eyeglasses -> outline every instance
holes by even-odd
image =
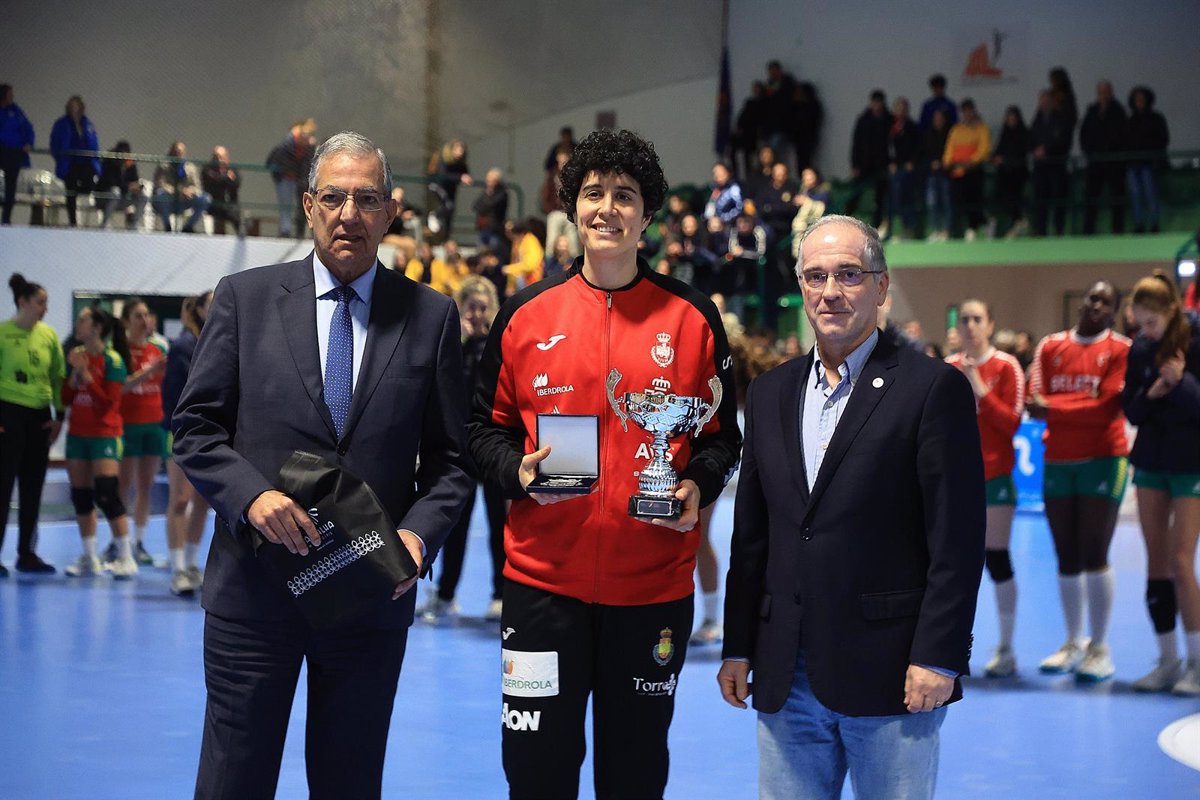
[[[832,272],[828,272],[821,270],[806,270],[801,275],[801,280],[809,287],[813,289],[823,289],[830,278],[834,278],[838,284],[844,287],[858,286],[863,282],[865,274],[880,274],[884,270],[867,270],[855,267],[845,267]]]
[[[341,209],[348,198],[352,198],[358,210],[365,212],[376,212],[383,209],[385,200],[384,195],[372,190],[360,190],[350,193],[336,188],[328,187],[310,194],[318,204],[330,211],[337,211]]]

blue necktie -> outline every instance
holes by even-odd
[[[358,296],[351,286],[341,286],[332,290],[338,303],[331,320],[328,339],[324,380],[324,399],[333,419],[337,437],[341,440],[350,408],[353,382],[353,329],[349,303]]]

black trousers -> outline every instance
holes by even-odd
[[[275,797],[286,731],[301,664],[307,661],[308,683],[305,757],[310,799],[380,798],[385,750],[394,698],[407,640],[407,630],[379,630],[355,627],[316,633],[300,622],[229,620],[207,613],[204,632],[204,659],[207,702],[195,798],[246,800]]]
[[[869,187],[874,189],[874,209],[872,215],[872,225],[878,228],[885,217],[890,189],[890,182],[889,173],[885,167],[871,172],[865,172],[852,183],[850,195],[846,201],[845,214],[849,216],[854,216],[863,195]]]
[[[1126,167],[1123,162],[1111,161],[1089,163],[1086,168],[1085,191],[1086,202],[1084,224],[1084,233],[1090,235],[1096,233],[1097,219],[1101,203],[1101,194],[1107,189],[1111,215],[1112,233],[1117,234],[1123,233],[1126,190]]]
[[[49,431],[45,426],[51,419],[50,409],[35,409],[0,401],[0,427],[4,428],[0,436],[0,552],[2,552],[14,483],[19,485],[19,531],[17,557],[32,555],[35,551],[40,504],[48,463]]]
[[[1010,168],[1002,166],[996,169],[994,183],[995,199],[998,210],[1008,217],[1010,224],[1014,224],[1018,221],[1025,218],[1024,205],[1024,195],[1027,176],[1026,168]]]
[[[962,176],[951,176],[951,189],[953,197],[955,210],[963,213],[965,221],[963,226],[970,229],[977,229],[983,226],[985,222],[984,207],[984,176],[980,168],[967,169]]]
[[[575,799],[579,789],[579,773],[586,749],[585,720],[588,695],[592,695],[594,786],[597,800],[662,798],[667,781],[669,762],[667,737],[693,619],[693,596],[666,603],[636,606],[608,606],[586,603],[507,580],[505,586],[501,628],[504,632],[503,661],[502,753],[511,799]]]
[[[68,174],[65,179],[66,195],[66,204],[70,226],[77,226],[77,197],[86,196],[94,191],[96,177],[89,163],[74,163],[69,166]]]
[[[451,531],[441,549],[438,588],[438,598],[447,601],[453,600],[461,577],[470,522],[476,501],[476,494],[473,490],[469,496],[458,523]],[[502,489],[484,481],[482,485],[489,529],[489,547],[492,563],[492,599],[499,599],[502,594],[502,573],[505,560],[503,534],[506,515],[505,500]]]
[[[2,212],[0,219],[0,224],[10,224],[17,188],[18,175],[23,166],[25,154],[23,150],[5,147],[0,147],[0,168],[4,173],[4,190]]]
[[[1042,236],[1048,233],[1048,223],[1052,218],[1055,235],[1064,235],[1067,208],[1069,179],[1066,165],[1059,163],[1046,163],[1035,160],[1033,170],[1034,193],[1033,228],[1035,234]]]

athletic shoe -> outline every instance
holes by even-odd
[[[108,564],[108,568],[114,579],[128,579],[138,574],[138,565],[136,560],[131,557],[123,559],[119,559]]]
[[[697,630],[692,635],[689,643],[694,646],[702,646],[720,643],[723,637],[723,628],[711,619],[705,619]]]
[[[37,574],[54,574],[56,571],[55,567],[43,560],[35,554],[30,554],[25,556],[19,556],[16,562],[15,567],[18,572]]]
[[[1076,680],[1083,683],[1099,683],[1112,677],[1115,672],[1110,647],[1103,643],[1091,643],[1088,648],[1085,655],[1074,672]]]
[[[109,563],[117,561],[118,557],[118,549],[115,541],[110,541],[110,543],[100,555],[99,557],[103,563]]]
[[[488,621],[499,621],[501,618],[503,604],[501,599],[497,598],[490,601],[485,612],[484,618]]]
[[[194,565],[187,568],[186,573],[191,584],[194,590],[199,590],[202,588],[204,581],[204,572],[197,566]]]
[[[67,576],[74,577],[89,577],[101,574],[104,570],[99,558],[82,554],[75,564],[65,567],[64,572]]]
[[[139,565],[152,566],[154,563],[154,558],[145,548],[143,543],[139,541],[135,543],[133,557]]]
[[[1155,666],[1150,672],[1132,683],[1133,690],[1139,692],[1160,692],[1170,690],[1179,679],[1182,669],[1182,661],[1177,658],[1160,657]]]
[[[1182,675],[1175,683],[1172,689],[1173,695],[1193,697],[1200,696],[1200,659],[1193,659],[1189,658],[1186,663]]]
[[[967,242],[974,242],[977,237],[977,231],[973,228],[968,228],[964,231],[963,240]]]
[[[420,612],[422,620],[427,623],[436,623],[444,619],[455,617],[459,614],[459,606],[455,600],[444,600],[439,597],[434,596]]]
[[[1086,640],[1082,643],[1072,640],[1068,640],[1054,653],[1042,660],[1039,666],[1040,672],[1048,674],[1066,674],[1074,671],[1085,657]]]
[[[190,596],[195,592],[195,587],[187,570],[173,570],[170,586],[170,590],[173,595],[180,596]]]
[[[984,673],[986,677],[997,678],[1010,677],[1016,673],[1016,659],[1011,647],[997,647],[992,657],[985,666]]]

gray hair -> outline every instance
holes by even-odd
[[[315,193],[318,173],[325,160],[336,155],[345,154],[355,157],[376,157],[379,161],[384,175],[384,186],[380,188],[384,194],[390,197],[393,186],[392,173],[385,153],[366,137],[354,131],[343,131],[330,137],[317,147],[308,175],[308,190]]]
[[[863,235],[864,243],[862,258],[869,269],[887,272],[887,265],[878,231],[873,227],[852,216],[831,214],[821,217],[809,226],[800,237],[798,248],[799,257],[794,271],[799,278],[803,269],[803,246],[808,237],[820,228],[833,224],[846,224],[855,228]]]

